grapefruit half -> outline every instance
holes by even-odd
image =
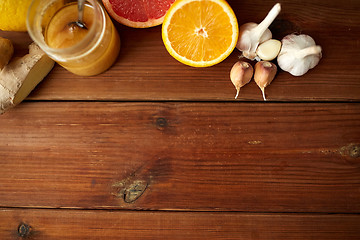
[[[103,3],[107,11],[111,16],[114,19],[118,22],[127,26],[135,28],[147,28],[155,26],[162,24],[165,15],[167,11],[170,7],[176,0],[102,0]]]

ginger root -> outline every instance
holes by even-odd
[[[29,44],[29,53],[22,57],[14,59],[1,70],[0,75],[0,114],[15,106],[24,100],[37,85],[44,79],[46,75],[50,72],[54,65],[54,61],[47,56],[35,43]]]
[[[14,52],[14,48],[12,42],[8,39],[0,37],[0,71],[6,66],[12,57],[12,56]]]

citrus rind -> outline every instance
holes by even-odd
[[[227,58],[231,54],[235,48],[238,40],[238,36],[239,32],[237,19],[235,14],[229,4],[224,0],[208,0],[220,5],[227,14],[230,20],[232,31],[231,42],[228,47],[226,51],[225,51],[220,55],[214,59],[209,61],[208,60],[204,61],[195,61],[179,54],[173,47],[169,39],[167,28],[168,29],[171,23],[171,19],[174,13],[186,5],[200,0],[177,0],[170,8],[165,16],[162,26],[162,36],[163,42],[169,54],[174,58],[180,62],[187,65],[194,67],[207,67],[215,65],[221,62]]]

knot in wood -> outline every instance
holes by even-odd
[[[123,199],[125,203],[132,203],[134,202],[144,193],[148,186],[148,182],[145,180],[137,180],[125,179],[125,180],[118,182],[117,182],[113,184],[113,188],[115,188],[115,192],[112,194],[119,198]]]
[[[28,225],[24,223],[21,223],[18,227],[18,234],[20,237],[25,238],[29,236],[30,236],[31,230],[31,226]]]
[[[161,117],[160,117],[156,119],[156,125],[158,129],[162,130],[166,127],[167,127],[168,124],[166,119]]]
[[[124,190],[124,200],[126,203],[130,203],[134,202],[143,194],[146,189],[148,185],[146,181],[136,180],[125,189]]]
[[[350,156],[354,158],[358,158],[360,155],[360,146],[358,145],[353,145],[350,147],[349,154]]]
[[[356,144],[352,144],[354,143],[350,144],[341,148],[340,150],[340,154],[344,156],[349,156],[353,158],[357,158],[360,157],[360,145]]]

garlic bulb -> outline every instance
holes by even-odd
[[[316,45],[314,40],[309,36],[304,34],[298,35],[292,34],[288,35],[282,39],[282,47],[277,59],[278,64],[281,69],[288,72],[294,76],[301,76],[303,75],[318,64],[322,56],[322,50],[320,46]]]
[[[257,57],[256,50],[259,44],[268,40],[272,38],[272,33],[268,28],[280,12],[281,8],[280,3],[276,3],[273,7],[262,22],[260,24],[252,23],[253,22],[243,24],[239,30],[239,37],[238,42],[236,47],[242,52],[243,56],[253,61]]]

